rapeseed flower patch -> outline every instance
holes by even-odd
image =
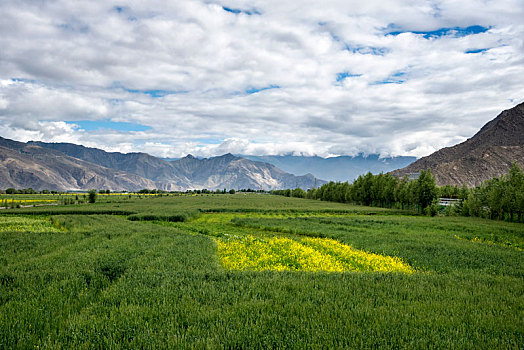
[[[56,202],[56,200],[46,199],[3,199],[1,200],[0,201],[0,205],[3,204],[10,204],[15,203],[24,205],[26,204],[43,203],[47,203]]]
[[[366,271],[389,272],[395,272],[414,273],[414,269],[397,257],[385,256],[354,249],[350,246],[344,244],[332,239],[322,238],[303,238],[300,243],[313,248],[325,254],[332,256],[344,267],[344,271]]]
[[[60,232],[60,229],[54,226],[52,222],[47,218],[30,217],[10,216],[0,216],[0,232],[12,231],[19,232],[33,232],[37,233],[44,232]]]
[[[319,238],[311,238],[293,239],[285,237],[265,237],[261,238],[251,235],[243,236],[227,236],[221,239],[215,239],[218,247],[218,254],[224,268],[231,270],[249,270],[260,271],[265,270],[288,271],[306,271],[315,272],[322,271],[331,272],[364,271],[396,272],[411,273],[416,271],[398,258],[375,254],[353,249],[352,247],[331,239]]]

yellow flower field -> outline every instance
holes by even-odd
[[[259,238],[252,235],[230,237],[226,239],[216,239],[219,257],[224,268],[231,270],[249,270],[260,271],[265,270],[288,271],[308,271],[312,272],[323,271],[332,272],[365,271],[415,273],[414,269],[397,257],[384,256],[353,249],[352,247],[331,239],[321,238],[303,238],[299,240],[281,237]]]
[[[57,202],[56,200],[44,199],[1,199],[0,202],[0,204],[3,204],[8,203],[6,204],[16,203],[24,205],[29,204],[40,203],[44,203]]]
[[[60,232],[61,230],[53,225],[52,221],[47,218],[37,217],[8,216],[0,216],[0,232],[31,232],[35,233],[48,232]]]

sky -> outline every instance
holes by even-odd
[[[0,8],[0,136],[21,141],[69,142],[119,152],[144,152],[161,157],[177,158],[189,154],[206,157],[224,154],[329,156],[367,154],[386,156],[425,156],[437,150],[466,140],[502,111],[524,101],[524,0],[450,0],[434,1],[412,0],[325,0],[321,1],[227,0],[134,1],[1,0]]]

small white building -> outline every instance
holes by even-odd
[[[439,198],[439,205],[444,206],[450,206],[459,204],[462,200],[462,199],[444,198]]]

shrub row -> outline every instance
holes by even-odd
[[[188,211],[186,212],[182,212],[169,215],[147,214],[134,214],[128,216],[128,220],[135,221],[155,221],[178,222],[184,222],[194,218],[196,218],[200,215],[200,211]]]
[[[60,208],[54,209],[50,209],[48,207],[38,210],[6,210],[1,212],[4,214],[12,214],[35,215],[121,215],[126,216],[134,214],[136,212],[123,210],[105,209],[92,210],[88,209],[69,209],[69,208],[62,210]]]

